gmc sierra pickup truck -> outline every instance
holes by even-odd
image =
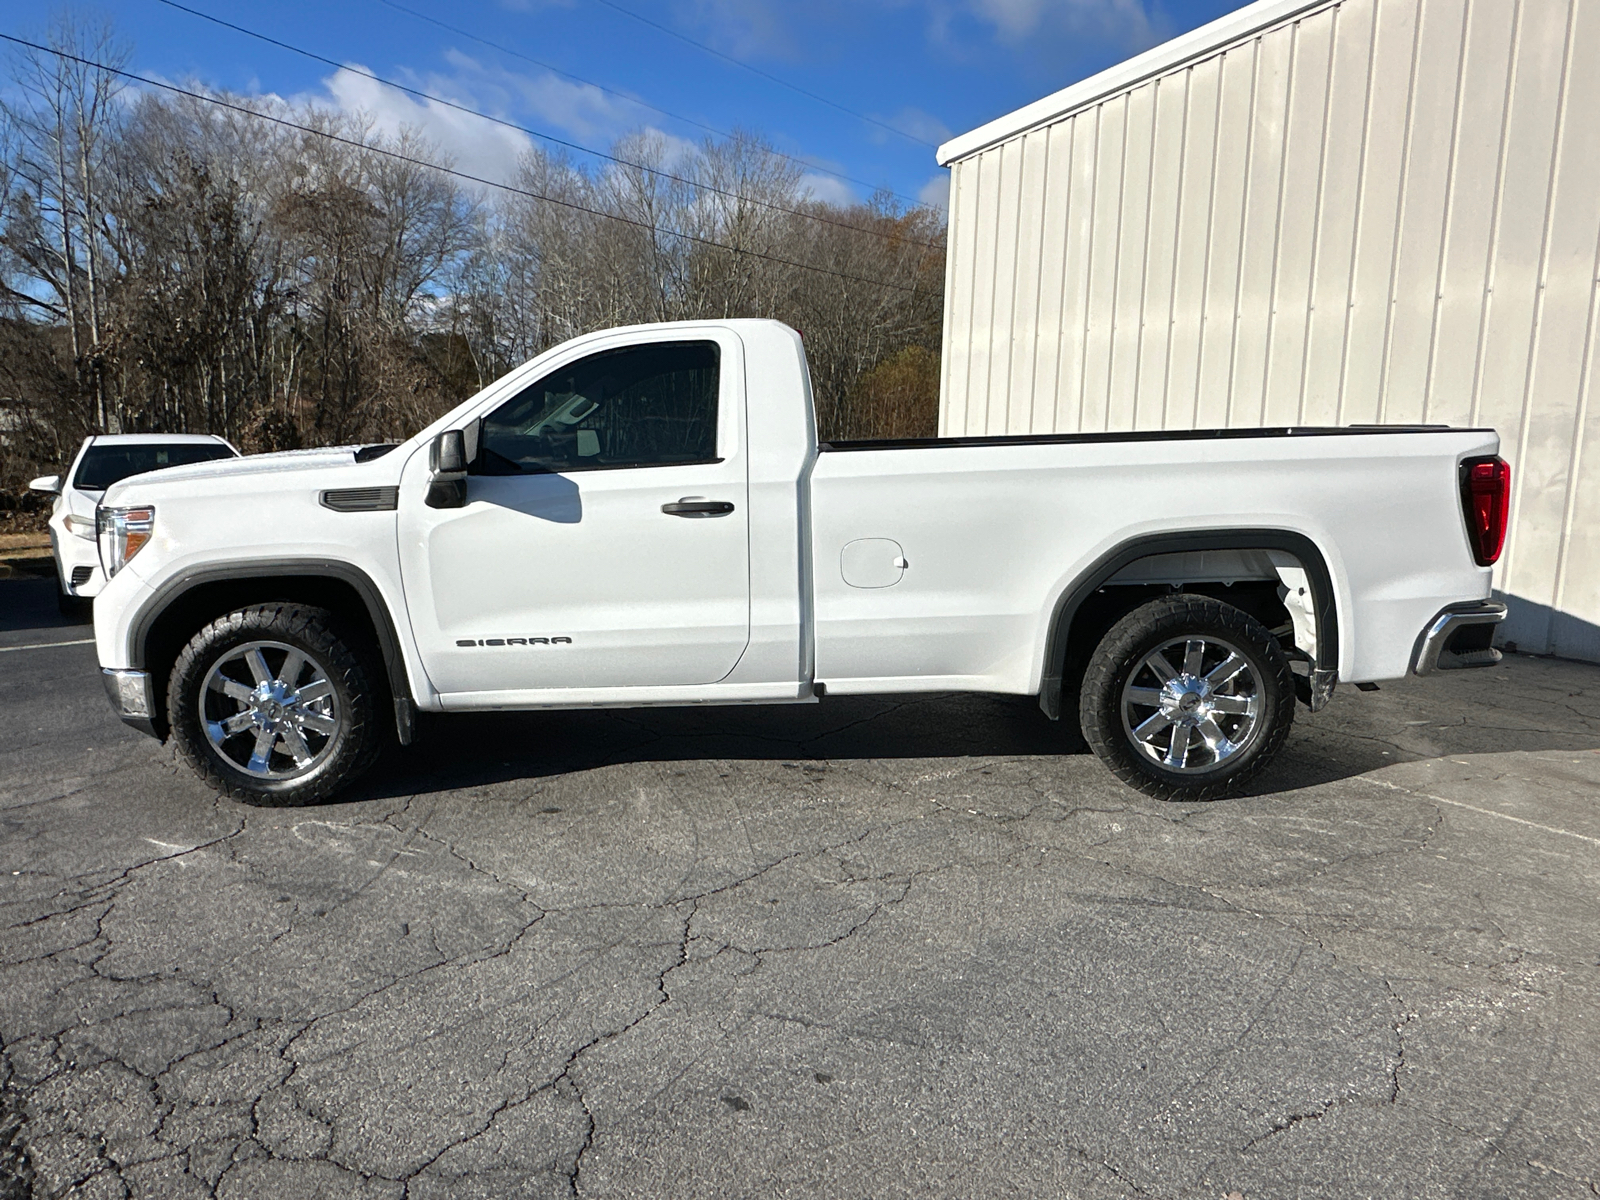
[[[1505,531],[1509,479],[1493,430],[1430,427],[1281,428],[818,443],[802,340],[779,322],[732,320],[631,327],[580,337],[533,359],[404,443],[254,456],[159,471],[113,485],[96,512],[105,587],[94,606],[98,653],[111,703],[127,723],[176,743],[196,772],[224,794],[256,804],[301,804],[328,798],[369,766],[389,739],[412,740],[417,712],[813,701],[831,695],[966,691],[1036,696],[1047,718],[1075,715],[1092,749],[1126,782],[1158,798],[1207,799],[1232,793],[1258,774],[1284,743],[1297,699],[1316,712],[1340,682],[1361,683],[1495,662],[1490,575]]]

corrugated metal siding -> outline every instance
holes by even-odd
[[[1306,423],[1429,422],[1494,425],[1516,472],[1512,535],[1496,585],[1516,601],[1504,635],[1524,648],[1600,661],[1600,408],[1591,407],[1600,292],[1600,0],[1339,0],[954,163],[941,429],[945,435]]]

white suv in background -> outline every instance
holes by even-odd
[[[160,469],[240,456],[228,441],[212,435],[168,434],[92,435],[85,440],[65,475],[41,477],[30,482],[30,490],[57,496],[48,524],[57,573],[59,606],[64,614],[80,613],[105,584],[105,575],[99,563],[95,509],[106,489],[125,478]]]

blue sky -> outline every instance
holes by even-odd
[[[726,131],[736,126],[762,133],[780,149],[862,182],[846,182],[819,171],[806,177],[817,195],[836,200],[862,198],[878,185],[905,196],[943,201],[945,174],[935,163],[933,145],[1238,7],[1234,0],[723,0],[394,0],[515,53],[491,48],[375,0],[278,0],[268,3],[184,0],[186,4],[342,63],[350,64],[586,146],[601,148],[625,131],[646,127],[689,141],[706,136],[692,121]],[[197,79],[219,88],[305,99],[365,112],[381,127],[416,124],[474,173],[506,178],[526,136],[445,110],[147,0],[100,0],[73,11],[107,17],[130,46],[132,69],[171,80]],[[869,123],[722,59],[627,14],[621,8],[880,123]],[[46,18],[43,4],[1,5],[0,30],[21,36],[38,35]],[[528,57],[613,90],[608,93],[532,64]]]

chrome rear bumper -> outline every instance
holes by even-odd
[[[1501,661],[1501,653],[1490,645],[1494,627],[1506,618],[1506,605],[1496,601],[1481,601],[1448,606],[1438,614],[1420,634],[1413,656],[1412,673],[1425,676],[1433,671],[1491,666]]]
[[[155,707],[153,680],[149,672],[134,670],[102,669],[102,677],[112,708],[123,722],[151,736],[160,738],[155,722]]]

